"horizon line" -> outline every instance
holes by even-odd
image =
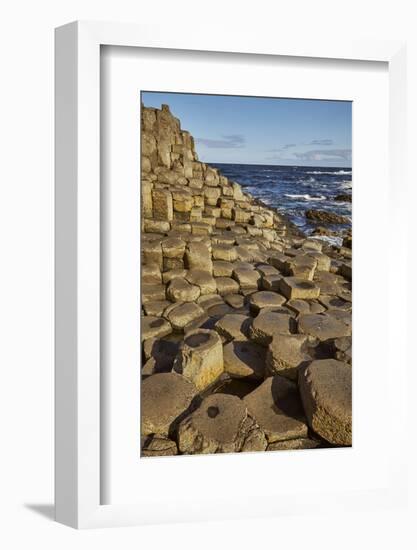
[[[254,163],[232,162],[203,161],[200,161],[206,164],[222,164],[226,165],[231,164],[249,166],[269,166],[286,167],[309,168],[326,168],[347,169],[352,170],[352,166],[325,166],[311,165],[289,164],[276,164]]]

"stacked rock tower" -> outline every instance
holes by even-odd
[[[142,254],[141,283],[142,311],[141,329],[142,351],[142,452],[144,456],[306,448],[351,444],[351,249],[330,247],[319,240],[302,236],[279,214],[261,204],[214,168],[198,160],[192,135],[181,129],[180,121],[172,115],[166,104],[160,110],[142,106],[141,133],[141,192]]]

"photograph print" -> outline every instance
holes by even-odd
[[[352,102],[345,101],[193,94],[144,91],[140,94],[140,163],[141,255],[140,282],[141,304],[141,426],[141,457],[306,450],[352,446]]]

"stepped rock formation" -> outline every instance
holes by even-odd
[[[141,335],[142,347],[142,431],[144,456],[309,448],[349,444],[349,404],[347,400],[351,377],[351,238],[339,250],[317,239],[304,237],[282,216],[257,201],[217,169],[198,161],[193,138],[171,113],[167,104],[160,109],[142,107],[141,130],[141,287],[142,309]],[[328,392],[343,386],[343,425],[334,420],[341,391],[326,397],[333,407],[321,407],[322,387]],[[305,384],[300,375],[313,360],[316,380],[326,379],[326,385]],[[331,366],[340,362],[320,360],[343,359],[345,368],[332,371]],[[303,385],[301,400],[299,387],[300,379]],[[314,411],[320,404],[320,415]],[[321,429],[329,424],[332,430]]]

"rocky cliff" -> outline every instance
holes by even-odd
[[[229,180],[216,169],[198,160],[192,137],[164,104],[160,110],[142,106],[141,141],[142,272],[141,277],[142,312],[141,335],[143,348],[142,383],[142,424],[143,452],[144,456],[300,448],[351,444],[351,250],[326,247],[320,240],[295,237],[282,217],[257,202],[236,183]]]

